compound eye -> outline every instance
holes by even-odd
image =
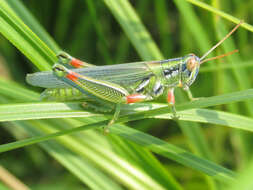
[[[193,71],[194,69],[198,64],[198,62],[195,57],[192,57],[188,59],[187,62],[187,68],[189,71]]]
[[[53,69],[52,69],[55,75],[59,77],[62,77],[66,75],[67,71],[64,66],[63,66],[59,64],[55,64],[53,67]]]
[[[57,67],[53,68],[57,71],[61,72],[65,71],[63,69],[59,67]]]
[[[54,66],[52,70],[55,72],[63,72],[64,70],[60,67],[57,65],[55,66]]]
[[[60,59],[69,59],[71,56],[68,54],[64,52],[61,52],[57,54],[57,57]]]

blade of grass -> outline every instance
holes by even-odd
[[[87,0],[84,2],[86,2],[92,22],[94,25],[98,39],[100,45],[99,46],[100,54],[104,57],[106,65],[107,64],[111,64],[113,63],[111,57],[111,56],[108,50],[108,43],[105,36],[104,37],[103,29],[102,25],[97,17],[97,14],[96,9],[94,3],[95,2],[91,0]]]
[[[173,160],[189,167],[193,168],[206,174],[211,176],[216,179],[224,182],[228,182],[234,179],[235,175],[232,171],[226,169],[211,162],[200,158],[180,148],[149,135],[130,128],[119,125],[111,126],[111,132],[120,136],[128,140],[130,140],[145,147],[146,148],[158,154]],[[21,147],[45,141],[62,135],[89,129],[92,128],[106,126],[108,121],[108,120],[92,124],[70,129],[50,134],[37,137],[34,137],[16,142],[10,143],[4,145],[0,145],[0,152],[3,152],[15,149]]]
[[[20,0],[8,0],[6,2],[21,19],[22,17],[22,20],[37,36],[48,45],[50,49],[51,49],[56,53],[60,50],[58,46],[48,33],[45,30],[37,21],[34,17],[24,5]]]
[[[47,141],[49,142],[44,142],[40,144],[47,152],[73,173],[84,183],[91,188],[97,190],[105,189],[106,190],[116,189],[117,190],[122,190],[122,188],[118,185],[110,178],[93,165],[93,163],[81,157],[77,154],[73,153],[71,150],[64,147],[62,145],[55,141]],[[22,127],[29,135],[34,136],[38,136],[42,134],[42,133],[38,131],[38,128],[35,128],[36,123],[30,122],[13,122],[14,126],[14,130],[20,130]],[[28,129],[30,130],[25,130]]]
[[[211,6],[205,3],[198,0],[187,0],[188,2],[200,7],[211,12],[215,13],[215,14],[220,16],[230,21],[236,23],[234,24],[238,24],[241,20],[242,19],[239,19],[231,15],[226,13]],[[253,32],[253,26],[247,23],[243,23],[241,26],[250,31]]]
[[[166,190],[150,177],[147,173],[143,172],[143,170],[128,163],[126,159],[115,154],[111,149],[95,140],[88,134],[82,134],[77,134],[74,136],[66,136],[56,139],[61,145],[68,148],[68,149],[90,161],[98,167],[103,170],[108,172],[112,176],[121,182],[127,187],[131,189],[137,189],[150,190],[148,189]],[[50,122],[50,126],[46,125],[42,122],[36,122],[37,129],[38,127],[42,133],[53,133],[59,130],[63,130],[66,126],[57,128],[54,127],[50,127],[52,123],[57,126],[57,122]]]
[[[82,107],[80,103],[75,102],[65,103],[51,103],[38,103],[18,104],[14,104],[0,105],[0,121],[11,121],[15,120],[36,119],[46,118],[65,117],[79,117],[98,116],[99,114],[95,113],[85,112]],[[219,105],[239,101],[253,99],[253,89],[243,91],[205,98],[201,99],[197,101],[184,103],[176,107],[178,111],[182,110],[186,110],[184,113],[187,113],[187,110],[191,109],[196,108],[201,108],[205,107]],[[136,111],[142,111],[139,115],[139,119],[149,117],[153,114],[155,115],[164,114],[168,113],[168,108],[166,104],[142,103],[138,104],[128,105],[123,105],[122,109],[123,113],[125,111],[131,112]]]
[[[6,121],[28,120],[35,119],[54,118],[58,118],[78,117],[82,118],[89,117],[102,116],[104,115],[83,111],[79,111],[73,110],[64,104],[19,104],[21,105],[7,106],[0,106],[0,114],[1,112],[0,120],[1,122]],[[236,128],[248,131],[253,131],[253,120],[247,117],[242,116],[230,113],[212,110],[202,109],[190,109],[192,110],[179,111],[180,120],[186,121],[199,122],[214,124],[223,125],[229,127]],[[167,113],[164,111],[159,111],[162,110],[167,109],[167,105],[159,104],[152,104],[152,109],[148,108],[150,105],[139,107],[135,110],[137,113],[128,114],[124,114],[117,122],[127,122],[146,118],[150,118],[171,119],[172,115],[171,113]],[[76,104],[69,105],[72,107],[80,107],[80,105]],[[127,109],[132,113],[135,109]],[[143,111],[147,109],[149,111]],[[8,113],[3,113],[6,111]],[[54,107],[52,110],[52,106]]]
[[[136,50],[141,56],[144,60],[162,59],[162,56],[160,52],[143,25],[142,25],[140,20],[139,18],[128,1],[121,0],[117,1],[109,0],[104,0],[105,3],[114,15],[117,20],[121,26],[124,30],[129,39],[132,43],[136,49]]]
[[[54,28],[55,39],[58,43],[62,44],[66,38],[65,37],[67,36],[67,32],[69,27],[69,23],[71,22],[71,15],[73,10],[73,12],[75,11],[74,6],[74,1],[72,1],[64,0],[59,3],[58,11],[56,15],[56,22]]]
[[[55,54],[31,31],[13,11],[6,2],[7,1],[4,0],[0,1],[0,21],[1,23],[0,28],[0,32],[12,43],[37,66],[40,70],[48,70],[51,68],[50,67],[49,63],[53,64],[56,60]]]
[[[189,167],[196,169],[203,172],[208,175],[211,176],[216,179],[219,180],[226,182],[233,181],[235,175],[236,174],[229,170],[219,166],[211,162],[204,159],[201,159],[186,151],[173,145],[172,145],[152,136],[149,135],[130,128],[116,126],[112,128],[112,133],[116,134],[124,138],[125,138],[145,147],[153,152],[173,160]]]
[[[253,162],[251,159],[251,162],[247,165],[247,169],[246,167],[245,170],[242,171],[240,175],[236,181],[230,184],[229,185],[229,186],[223,188],[223,189],[230,190],[239,190],[237,189],[249,190],[253,189],[253,183],[252,179],[253,175],[252,176],[253,170]]]
[[[187,27],[189,28],[189,32],[193,35],[195,41],[196,41],[202,52],[203,53],[210,49],[211,45],[210,46],[210,41],[203,28],[197,16],[192,8],[189,3],[185,2],[187,1],[174,0],[174,2],[181,13],[182,16],[185,22],[184,22]]]
[[[18,100],[22,100],[22,102],[33,101],[38,101],[39,99],[39,94],[34,92],[30,90],[25,89],[24,87],[14,82],[3,79],[0,76],[0,95],[4,95]]]
[[[97,163],[102,169],[107,171],[111,175],[111,165],[117,165],[118,163],[117,169],[114,173],[117,173],[118,168],[120,170],[122,162],[118,160],[114,160],[113,158],[118,157],[123,160],[123,164],[127,160],[128,163],[133,166],[142,170],[151,177],[153,181],[151,184],[155,182],[160,184],[167,189],[176,190],[180,189],[179,186],[171,176],[165,175],[165,173],[160,171],[158,176],[154,177],[155,173],[153,173],[152,166],[146,165],[150,169],[145,171],[141,164],[136,164],[135,159],[127,158],[119,154],[114,152],[110,153],[112,149],[111,144],[108,143],[110,140],[108,136],[106,137],[99,132],[92,130],[93,131],[88,131],[76,134],[71,141],[75,141],[67,144],[66,143],[67,139],[63,139],[63,143],[71,150],[75,149],[79,146],[80,148],[76,151],[77,153],[82,152],[87,152],[87,150],[84,150],[83,147],[89,148],[92,153],[85,156],[84,155],[84,159],[88,159],[95,152],[100,155],[91,159],[92,162]],[[48,127],[42,130],[48,134],[55,132],[59,130],[64,130],[72,127],[67,123],[62,124],[61,122],[53,122],[52,125],[55,126],[53,130],[48,131]],[[143,157],[148,160],[150,165],[155,165],[155,163],[150,163],[155,160],[151,158],[151,154],[146,154],[142,155],[142,152],[146,150],[141,147],[137,147],[140,152],[137,157],[140,159]],[[83,122],[76,123],[75,126],[83,125],[83,123],[87,123],[87,119],[82,119]],[[128,146],[128,143],[119,139],[121,144]],[[138,180],[144,181],[141,174],[137,176]],[[90,123],[95,121],[89,118]],[[118,144],[114,144],[113,147],[118,147]],[[123,178],[124,182],[127,181],[127,178]],[[131,154],[135,153],[134,151],[130,150]],[[78,143],[81,143],[81,145],[75,145]],[[155,180],[159,177],[159,181]],[[106,154],[104,151],[106,148]],[[78,155],[83,155],[82,153]],[[128,169],[131,170],[131,168]]]
[[[116,135],[110,134],[110,136],[108,136],[110,144],[114,147],[113,148],[117,154],[118,155],[120,155],[127,160],[129,160],[133,165],[140,166],[146,172],[150,174],[151,178],[158,182],[168,189],[182,189],[179,185],[167,170],[161,164],[155,157],[151,152],[144,148],[143,148],[135,143],[126,140]]]

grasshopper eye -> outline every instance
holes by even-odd
[[[55,66],[54,68],[53,66],[53,71],[56,72],[63,72],[64,71],[61,67],[57,66]]]
[[[72,58],[70,55],[64,52],[61,52],[57,54],[58,62],[62,64],[67,64]]]
[[[60,59],[66,59],[70,58],[70,55],[64,52],[61,52],[57,54],[57,57]]]
[[[55,70],[59,72],[63,72],[64,70],[62,68],[56,67]]]
[[[186,65],[188,70],[191,71],[193,71],[195,67],[197,67],[199,64],[198,60],[194,57],[190,57],[187,61]]]
[[[63,77],[66,73],[66,71],[64,67],[62,65],[56,64],[55,66],[54,64],[52,71],[53,69],[54,74],[59,77]]]

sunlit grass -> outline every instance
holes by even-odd
[[[79,189],[79,180],[92,189],[208,189],[226,189],[227,185],[231,186],[239,173],[251,163],[252,121],[252,81],[250,71],[252,64],[251,32],[253,27],[246,18],[252,18],[251,1],[243,5],[235,1],[213,1],[211,5],[194,0],[168,2],[164,0],[158,1],[142,1],[131,4],[124,0],[106,0],[99,2],[81,0],[76,3],[63,0],[60,4],[50,1],[30,3],[13,0],[1,0],[0,5],[0,31],[2,35],[0,48],[3,59],[0,63],[10,74],[13,79],[23,79],[14,81],[0,79],[0,120],[3,127],[2,138],[8,132],[8,140],[12,136],[18,140],[10,143],[14,139],[3,141],[0,147],[1,154],[8,151],[24,147],[21,159],[17,160],[9,153],[7,162],[0,159],[0,164],[13,171],[14,176],[19,176],[23,183],[27,184],[32,188],[55,187],[49,184],[38,183],[36,175],[38,169],[45,180],[51,180],[43,168],[48,168],[50,174],[54,169],[61,188],[68,186],[69,173],[51,165],[51,156],[71,172],[71,189]],[[172,121],[166,104],[150,103],[123,106],[123,114],[117,122],[121,123],[112,127],[110,135],[104,136],[99,128],[107,124],[111,114],[103,115],[83,110],[79,102],[65,103],[39,103],[39,93],[32,91],[29,86],[24,86],[25,74],[32,72],[28,65],[34,65],[33,70],[50,70],[51,66],[57,59],[55,55],[60,48],[95,65],[112,64],[117,60],[124,62],[170,58],[183,55],[192,52],[201,55],[226,34],[229,30],[225,25],[231,21],[236,23],[243,19],[246,23],[216,51],[227,52],[238,48],[241,54],[231,56],[213,66],[206,64],[192,88],[194,94],[208,97],[190,103],[180,91],[176,91],[177,108],[181,118],[177,121]],[[34,174],[31,181],[26,179],[27,170],[22,168],[21,174],[17,174],[17,168],[28,160],[43,163],[29,168],[29,173]],[[236,182],[236,186],[250,187],[250,167],[248,172],[243,172],[242,183]],[[50,156],[38,149],[34,150],[28,148],[33,144],[39,144]],[[150,118],[156,118],[150,128],[145,126]],[[226,18],[226,23],[216,16]],[[243,129],[246,133],[232,128]],[[40,15],[43,10],[49,13]],[[26,57],[21,59],[20,52]],[[246,68],[242,63],[247,62]],[[176,172],[175,167],[180,168]],[[140,131],[134,128],[145,130]]]

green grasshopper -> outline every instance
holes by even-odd
[[[32,85],[42,87],[47,89],[41,94],[41,99],[53,101],[85,100],[84,107],[90,107],[101,112],[107,112],[115,110],[113,117],[108,124],[108,126],[112,125],[118,117],[120,112],[120,105],[152,100],[158,97],[167,89],[167,97],[168,105],[172,108],[173,118],[177,118],[175,106],[174,88],[179,87],[183,88],[187,93],[190,99],[194,99],[188,87],[196,80],[201,63],[226,56],[237,51],[237,50],[229,53],[208,59],[203,59],[208,55],[226,39],[240,26],[241,22],[221,40],[200,58],[193,54],[190,54],[183,57],[176,58],[157,61],[141,62],[129,63],[106,66],[95,66],[79,60],[63,52],[58,55],[58,62],[53,66],[52,71],[39,72],[32,74],[28,74],[26,78],[28,83]]]

